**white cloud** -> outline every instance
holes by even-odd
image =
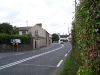
[[[35,23],[42,22],[43,24],[43,26],[48,32],[53,33],[54,33],[54,32],[63,34],[64,33],[68,33],[68,28],[70,28],[71,27],[72,17],[75,15],[71,12],[74,12],[74,8],[73,3],[74,5],[74,0],[0,0],[0,16],[1,22],[9,22],[13,25],[20,26],[27,26],[26,21],[27,20],[28,20],[28,24],[29,26],[33,26]]]

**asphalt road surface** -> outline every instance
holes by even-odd
[[[59,68],[62,63],[64,58],[66,58],[71,49],[71,45],[68,41],[66,44],[62,44],[54,43],[52,44],[48,47],[43,48],[29,51],[25,52],[21,52],[9,53],[0,53],[0,75],[53,75],[54,72]]]

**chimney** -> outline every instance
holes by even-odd
[[[42,23],[38,23],[35,25],[42,27]]]

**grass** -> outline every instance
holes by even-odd
[[[77,53],[78,55],[77,51],[73,51],[73,49],[69,54],[66,60],[65,61],[63,69],[60,74],[61,75],[77,75],[77,71],[79,67],[79,65],[77,61],[76,62],[77,58],[77,56],[79,61],[80,61],[78,56]]]

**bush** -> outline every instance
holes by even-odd
[[[82,61],[81,60],[82,66],[81,64],[78,70],[77,75],[100,75],[98,72],[99,72],[98,69],[99,68],[100,70],[99,66],[96,70],[96,68],[94,70],[94,67],[98,67],[94,64],[94,63],[98,57],[97,52],[96,42],[97,32],[99,32],[100,20],[100,11],[99,13],[100,9],[99,11],[100,5],[100,0],[79,0],[80,2],[76,9],[75,16],[75,21],[74,21],[75,23],[73,27],[74,27],[73,40],[73,42],[74,40],[73,45],[76,47],[72,48],[80,52],[79,54]]]
[[[6,44],[4,43],[8,44],[8,40],[6,40],[10,37],[9,36],[8,34],[0,34],[0,44]]]

